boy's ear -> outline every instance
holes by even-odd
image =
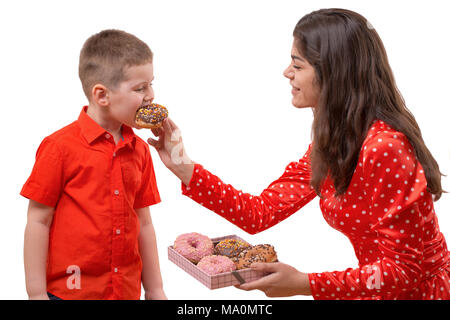
[[[109,91],[104,85],[100,84],[97,84],[93,86],[92,91],[92,97],[96,104],[100,106],[105,106],[109,105],[109,97],[108,93]]]

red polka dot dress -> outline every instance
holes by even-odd
[[[337,271],[308,274],[313,298],[321,299],[450,299],[450,259],[445,240],[439,229],[431,195],[426,189],[427,184],[422,166],[417,160],[408,139],[401,133],[394,130],[382,121],[374,121],[363,144],[355,171],[346,193],[340,199],[334,196],[334,189],[330,179],[326,180],[321,191],[323,198],[319,201],[323,216],[330,226],[346,235],[352,243],[359,262],[358,267]],[[316,193],[310,186],[311,171],[309,157],[311,146],[299,161],[288,164],[282,176],[271,184],[258,196],[251,195],[226,184],[199,164],[195,165],[193,176],[188,186],[182,185],[182,192],[205,207],[215,212],[249,233],[255,234],[273,226],[296,212],[315,197]]]

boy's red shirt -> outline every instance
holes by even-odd
[[[141,292],[141,277],[142,263],[138,247],[139,221],[135,209],[146,207],[160,202],[151,155],[147,143],[135,135],[130,127],[123,125],[122,130],[123,140],[116,145],[112,136],[86,114],[87,106],[81,111],[78,120],[45,138],[38,149],[35,164],[31,174],[21,191],[22,196],[55,208],[55,212],[50,230],[47,267],[47,291],[63,299],[139,299]]]

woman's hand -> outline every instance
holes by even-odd
[[[188,163],[192,162],[187,156],[185,152],[180,130],[170,118],[166,118],[162,123],[162,127],[155,129],[151,129],[154,135],[160,139],[156,140],[150,137],[147,141],[151,145],[157,150],[162,161],[166,166],[167,168],[171,169],[176,166],[183,163]]]
[[[194,163],[187,155],[183,144],[180,130],[170,118],[166,118],[163,122],[162,127],[156,129],[152,129],[153,134],[160,138],[157,140],[150,138],[146,141],[157,150],[162,162],[170,170],[182,180],[184,184],[188,185],[193,173]]]
[[[251,268],[256,271],[270,272],[270,274],[257,280],[240,285],[234,287],[247,291],[256,289],[264,292],[269,297],[284,297],[296,295],[311,295],[311,293],[308,276],[307,274],[300,272],[291,266],[279,262],[274,263],[252,263]]]

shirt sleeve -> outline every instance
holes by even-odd
[[[255,234],[271,227],[287,218],[309,202],[316,196],[315,191],[310,187],[311,173],[309,156],[311,148],[311,144],[301,161],[288,163],[281,177],[270,184],[259,196],[251,195],[240,190],[235,189],[232,185],[224,183],[222,180],[205,169],[199,164],[195,164],[193,175],[188,186],[182,184],[182,193],[206,208],[213,211],[250,234]]]
[[[311,289],[314,299],[347,299],[370,298],[395,296],[404,291],[409,291],[420,283],[422,273],[421,266],[423,259],[423,233],[424,217],[419,210],[419,200],[426,194],[426,180],[422,167],[417,160],[407,139],[403,134],[387,133],[368,140],[363,152],[363,171],[364,179],[368,181],[367,193],[373,220],[371,230],[374,236],[371,240],[377,245],[382,255],[378,261],[343,271],[316,273],[309,274]],[[430,194],[428,200],[432,201]]]
[[[36,156],[35,163],[30,176],[22,188],[20,194],[26,198],[30,199],[51,207],[55,207],[59,199],[63,189],[64,184],[63,161],[62,154],[56,142],[47,136],[41,143],[37,151]]]
[[[153,164],[150,152],[148,146],[144,147],[145,153],[145,158],[142,176],[142,180],[141,186],[136,196],[134,206],[135,209],[143,208],[161,202],[156,180]]]

